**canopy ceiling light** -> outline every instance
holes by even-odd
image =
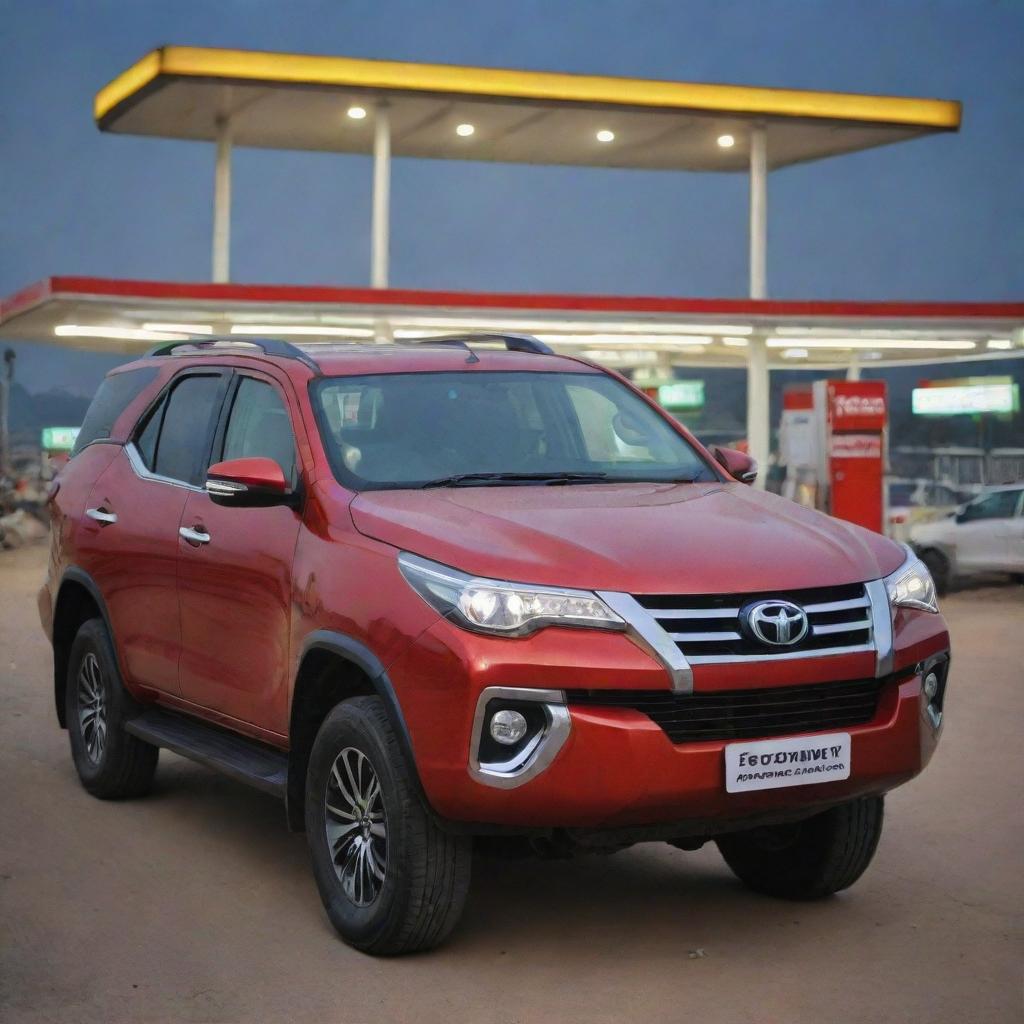
[[[188,333],[154,331],[138,328],[68,324],[61,324],[54,327],[54,334],[59,337],[104,338],[115,340],[128,340],[160,342],[165,341],[184,341],[189,339]]]

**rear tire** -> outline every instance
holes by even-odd
[[[942,597],[948,593],[951,580],[951,568],[948,558],[940,552],[933,549],[924,551],[921,555],[921,560],[929,570],[935,584],[937,594]]]
[[[374,697],[357,697],[337,705],[322,723],[312,749],[306,783],[306,828],[318,890],[329,918],[344,942],[373,955],[395,955],[434,948],[449,935],[460,917],[468,891],[473,843],[469,837],[450,835],[439,828],[422,803],[412,775],[380,700]]]
[[[92,795],[101,799],[121,799],[143,796],[150,791],[159,755],[159,749],[124,731],[124,725],[131,713],[132,701],[122,684],[109,634],[101,619],[90,619],[81,626],[73,642],[69,656],[65,698],[66,715],[72,758],[83,787]]]
[[[716,841],[725,861],[740,880],[754,891],[781,898],[796,900],[820,899],[849,887],[859,878],[873,858],[882,831],[884,802],[882,797],[870,797],[849,802],[798,823],[765,827],[721,836]]]

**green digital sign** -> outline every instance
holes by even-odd
[[[79,432],[80,427],[44,427],[41,433],[41,448],[46,451],[69,451],[73,448]]]
[[[677,380],[669,384],[664,384],[658,388],[658,403],[666,409],[679,410],[694,410],[703,408],[705,401],[705,382],[701,380]]]
[[[912,412],[917,415],[932,416],[998,414],[1010,414],[1019,411],[1019,386],[1008,378],[991,378],[987,379],[976,379],[942,385],[916,388],[912,392]]]

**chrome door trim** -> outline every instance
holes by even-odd
[[[626,593],[598,591],[596,595],[627,623],[627,634],[634,643],[649,654],[664,667],[668,675],[672,692],[688,694],[693,693],[693,676],[690,663],[676,644],[648,610],[642,607],[634,597]]]

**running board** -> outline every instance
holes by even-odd
[[[237,780],[282,798],[287,794],[288,754],[263,744],[186,717],[172,714],[157,708],[151,708],[124,724],[126,731],[153,745],[164,748],[221,772]]]

